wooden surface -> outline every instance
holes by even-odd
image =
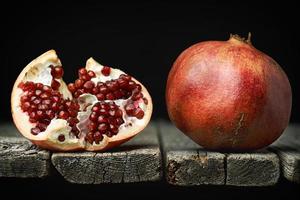
[[[157,181],[161,179],[161,156],[159,147],[156,127],[152,125],[147,127],[144,131],[134,138],[120,147],[113,150],[113,151],[102,153],[85,152],[73,153],[53,153],[52,158],[52,162],[54,166],[63,177],[68,181],[73,183],[86,184],[115,183],[140,182],[153,181]]]
[[[48,176],[50,167],[50,153],[47,151],[39,149],[32,145],[31,142],[19,137],[0,137],[0,177],[19,177],[23,178],[36,177],[43,177]]]
[[[279,156],[281,164],[282,169],[282,173],[285,178],[290,181],[300,183],[300,125],[292,124],[287,128],[282,136],[273,144],[272,144],[270,149],[272,150]]]
[[[12,124],[4,124],[0,125],[0,177],[45,177],[51,175],[62,175],[68,182],[83,184],[117,183],[158,181],[162,179],[162,172],[164,171],[166,181],[171,184],[183,186],[202,185],[222,185],[245,186],[268,186],[276,184],[281,175],[291,182],[300,183],[300,125],[290,125],[281,137],[266,150],[244,153],[225,153],[208,151],[200,147],[174,127],[172,124],[162,121],[159,123],[153,123],[137,136],[128,142],[113,150],[103,153],[82,152],[70,153],[53,153],[39,149],[23,138]],[[58,173],[50,174],[50,168],[57,169]],[[162,161],[161,150],[164,157],[162,167]],[[159,130],[159,141],[157,135],[157,130]]]
[[[111,151],[103,153],[82,152],[58,153],[53,153],[52,157],[50,152],[44,150],[40,150],[33,145],[19,134],[15,127],[11,124],[5,124],[0,126],[0,177],[43,177],[49,175],[50,167],[51,163],[63,177],[69,182],[86,184],[91,183],[97,184],[102,183],[142,182],[151,181],[156,181],[160,180],[162,175],[161,170],[161,156],[157,134],[157,130],[154,124],[148,126],[145,130],[128,142]]]
[[[227,185],[242,186],[265,186],[274,185],[277,183],[280,176],[280,169],[278,156],[276,154],[266,150],[261,150],[263,151],[258,151],[250,153],[231,153],[226,156],[227,162],[227,168],[226,166],[227,174],[226,183]]]
[[[169,183],[177,185],[183,185],[187,186],[192,185],[201,185],[205,184],[220,185],[249,186],[267,186],[276,184],[278,180],[280,173],[279,161],[277,155],[267,150],[241,154],[233,153],[223,153],[207,151],[197,145],[172,125],[168,123],[163,122],[159,124],[160,135],[165,159],[166,178]]]
[[[196,144],[191,140],[184,135],[171,124],[161,122],[159,125],[159,129],[165,160],[165,171],[166,179],[169,184],[186,186],[207,184],[214,185],[221,185],[225,184],[225,170],[224,163],[225,155],[221,153],[207,151],[203,149]]]

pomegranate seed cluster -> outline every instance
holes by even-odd
[[[72,129],[71,132],[77,137],[79,137],[79,131],[76,126],[79,121],[77,117],[80,107],[76,99],[81,95],[87,93],[95,95],[99,101],[92,107],[87,126],[88,131],[84,139],[91,144],[95,143],[98,144],[102,140],[104,135],[111,137],[119,132],[119,128],[124,122],[123,115],[131,116],[140,119],[144,118],[144,111],[138,106],[141,99],[146,105],[148,102],[141,92],[142,88],[141,85],[132,80],[131,76],[122,73],[119,78],[103,82],[94,83],[91,79],[97,76],[93,71],[88,71],[84,68],[78,69],[78,78],[75,82],[68,85],[68,89],[72,94],[74,98],[73,100],[63,98],[62,94],[58,90],[60,86],[59,78],[60,80],[64,73],[62,67],[58,66],[50,66],[52,78],[51,87],[40,83],[36,83],[28,81],[24,83],[20,83],[19,87],[25,92],[21,97],[21,109],[28,114],[30,122],[37,124],[31,130],[32,135],[36,135],[45,130],[53,118],[66,119]],[[125,114],[113,101],[119,99],[123,99],[127,101],[124,107]],[[105,76],[109,76],[111,72],[111,67],[104,66],[100,72]],[[62,143],[65,139],[64,135],[59,135],[58,140]],[[111,102],[103,101],[110,100]]]
[[[103,139],[104,134],[110,137],[117,134],[119,130],[120,125],[124,123],[122,110],[113,102],[97,102],[92,108],[90,116],[89,115],[90,122],[88,125],[89,132],[86,137],[85,140],[92,144],[95,140],[96,145],[97,144]]]
[[[58,118],[67,120],[69,124],[72,128],[72,132],[76,135],[78,135],[79,131],[76,126],[77,122],[78,124],[77,114],[79,110],[79,104],[74,100],[72,101],[68,99],[66,101],[58,90],[59,86],[57,87],[52,87],[45,85],[41,83],[35,83],[30,81],[24,82],[26,83],[21,82],[19,86],[25,93],[20,97],[21,105],[21,109],[28,114],[30,123],[36,123],[35,127],[31,129],[31,134],[36,135],[45,130],[50,123],[52,119],[56,117]],[[63,71],[61,67],[51,67],[51,73],[54,78],[59,79],[63,75]],[[53,79],[55,81],[60,85],[60,83]],[[51,84],[53,86],[53,80]]]
[[[144,111],[139,107],[137,103],[133,103],[141,99],[143,99],[144,103],[147,104],[147,99],[142,96],[141,89],[142,89],[141,85],[132,80],[131,76],[125,74],[121,74],[118,79],[114,79],[109,81],[103,82],[99,82],[96,84],[91,80],[96,74],[92,71],[88,71],[84,68],[78,69],[78,74],[79,78],[75,82],[68,85],[69,90],[75,98],[78,98],[81,94],[88,93],[95,95],[99,101],[108,100],[127,99],[131,97],[127,104],[125,108],[127,115],[130,116],[137,117],[138,119],[142,119],[144,115]],[[109,76],[112,68],[105,66],[101,71],[104,76]]]

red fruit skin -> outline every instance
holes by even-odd
[[[279,65],[271,57],[256,49],[250,44],[235,37],[231,37],[228,41],[209,41],[196,44],[185,50],[176,60],[169,74],[166,89],[166,100],[169,117],[174,124],[184,133],[197,143],[207,149],[218,150],[242,151],[259,149],[267,146],[277,139],[288,125],[291,111],[292,99],[292,93],[290,84],[286,75]]]

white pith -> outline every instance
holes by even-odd
[[[52,50],[44,54],[30,63],[21,73],[16,82],[12,94],[12,109],[13,117],[17,127],[24,136],[33,141],[47,141],[48,144],[57,144],[55,148],[64,150],[73,149],[101,150],[107,144],[115,141],[124,140],[124,134],[128,137],[132,137],[142,130],[150,120],[152,112],[152,105],[151,98],[146,89],[142,85],[142,92],[149,102],[147,106],[143,100],[139,100],[139,107],[144,111],[145,115],[141,120],[134,117],[125,116],[124,106],[129,99],[122,99],[113,101],[122,109],[124,122],[119,128],[118,134],[111,137],[110,138],[105,135],[103,140],[98,144],[95,143],[91,144],[85,141],[84,137],[87,132],[83,127],[86,127],[89,115],[94,104],[98,102],[97,98],[91,94],[84,94],[79,97],[80,111],[77,117],[80,121],[77,125],[80,131],[79,139],[74,136],[71,132],[71,128],[68,124],[66,120],[54,118],[48,126],[46,130],[36,135],[31,134],[31,128],[35,127],[35,124],[29,122],[29,116],[21,110],[20,103],[20,98],[24,93],[17,85],[21,82],[32,81],[36,83],[41,83],[45,85],[51,86],[52,77],[51,74],[51,69],[47,66],[51,65],[56,66],[61,66],[60,60],[57,57],[55,51]],[[91,80],[95,83],[108,81],[106,80],[118,79],[120,75],[125,73],[120,70],[111,68],[111,72],[109,76],[104,76],[100,71],[104,67],[91,58],[89,58],[86,64],[86,69],[94,71],[97,76]],[[65,100],[66,98],[72,99],[72,96],[63,80],[58,80],[61,85],[59,89]],[[84,102],[90,104],[85,111],[82,111]],[[65,135],[65,140],[61,142],[57,139],[61,135]],[[135,82],[140,84],[137,80],[133,79]],[[110,100],[105,100],[105,102],[110,102]],[[87,121],[83,121],[85,117]],[[128,125],[132,123],[132,127]]]

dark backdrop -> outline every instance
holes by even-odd
[[[11,119],[10,112],[10,94],[14,81],[24,66],[37,56],[50,49],[56,49],[65,69],[65,74],[64,78],[66,82],[74,81],[77,74],[77,68],[84,65],[88,57],[92,56],[102,64],[119,67],[139,80],[148,88],[154,100],[154,118],[162,117],[167,119],[164,96],[167,76],[173,62],[182,51],[194,43],[206,40],[227,40],[230,33],[236,33],[246,37],[248,32],[252,32],[252,41],[255,47],[265,52],[276,60],[282,67],[289,77],[293,90],[293,108],[291,121],[295,122],[300,120],[299,103],[299,78],[297,81],[297,73],[299,54],[299,35],[297,29],[299,22],[297,18],[298,11],[297,4],[267,3],[247,1],[248,3],[234,2],[218,3],[213,1],[209,3],[170,3],[166,2],[156,3],[115,3],[107,4],[90,1],[64,3],[58,2],[39,3],[33,4],[14,2],[6,6],[1,6],[1,47],[2,51],[1,58],[1,105],[1,121]]]
[[[270,1],[266,3],[249,1],[247,3],[235,2],[218,3],[214,1],[207,3],[140,3],[104,4],[85,0],[78,3],[49,2],[41,5],[41,0],[34,4],[15,2],[10,1],[9,5],[1,5],[0,10],[1,43],[0,104],[0,122],[11,120],[10,109],[10,93],[14,82],[17,76],[26,64],[42,53],[50,49],[56,49],[65,67],[65,81],[69,82],[75,78],[77,68],[84,65],[87,58],[92,56],[101,63],[112,66],[118,66],[144,83],[149,90],[154,100],[154,118],[167,118],[164,97],[165,86],[168,73],[176,57],[185,49],[195,43],[206,40],[227,40],[230,33],[235,33],[245,36],[251,31],[254,46],[272,56],[283,68],[290,80],[293,91],[293,108],[291,121],[296,123],[300,121],[299,103],[299,80],[297,76],[299,53],[299,22],[298,18],[299,8],[296,4],[284,2]],[[71,199],[98,199],[104,196],[111,198],[119,196],[123,199],[131,198],[142,199],[149,197],[153,199],[159,198],[165,192],[168,196],[174,194],[181,199],[194,195],[198,198],[208,199],[221,197],[223,199],[234,197],[245,199],[258,198],[265,195],[273,199],[290,198],[294,195],[299,195],[298,186],[285,182],[275,187],[255,188],[208,187],[204,186],[195,188],[174,187],[163,184],[134,184],[107,186],[92,186],[72,185],[67,183],[61,178],[42,180],[0,179],[1,196],[13,197],[19,194],[24,197],[35,198],[56,199],[60,197]]]

